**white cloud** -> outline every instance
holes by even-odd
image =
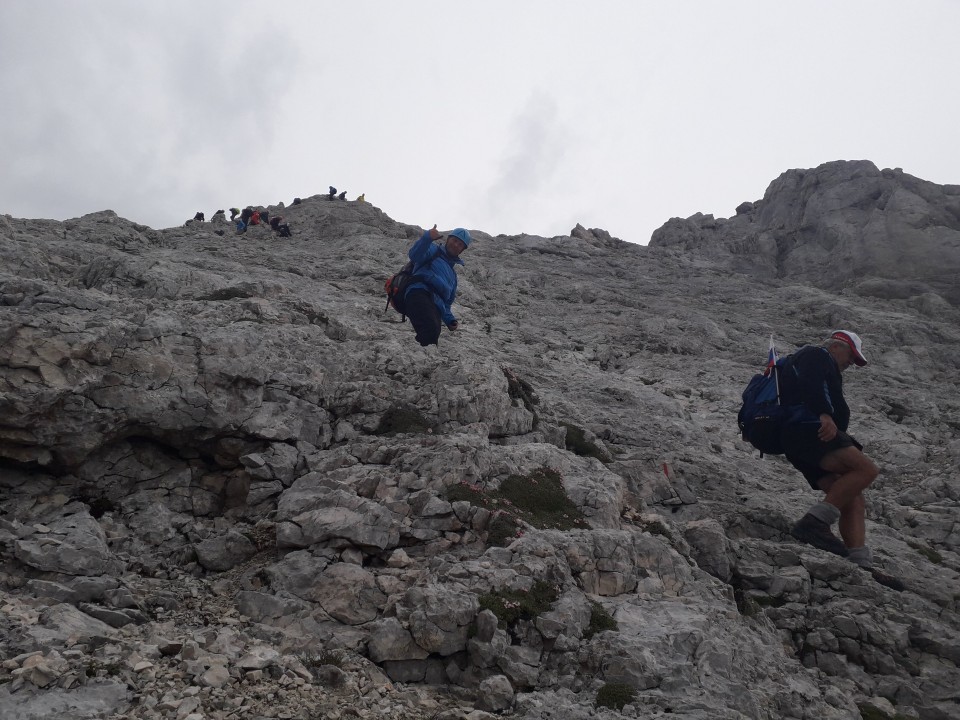
[[[156,227],[178,224],[198,211],[324,193],[329,183],[369,199],[400,221],[547,235],[567,232],[577,221],[641,243],[670,216],[702,212],[728,216],[740,201],[757,199],[780,172],[837,159],[869,159],[939,183],[957,183],[960,152],[952,139],[960,100],[947,79],[960,60],[953,29],[960,25],[960,3],[934,0],[920,5],[884,0],[779,5],[750,0],[721,4],[489,0],[480,7],[429,0],[388,3],[222,0],[133,3],[126,0],[4,0],[0,5],[0,133],[6,148],[0,179],[0,213],[61,218],[108,208]]]
[[[524,211],[540,200],[544,194],[553,189],[558,170],[564,162],[567,147],[572,138],[561,123],[556,100],[543,93],[534,92],[529,98],[525,106],[513,119],[507,134],[506,145],[501,151],[496,174],[486,191],[483,201],[485,217],[501,217],[502,226],[521,223],[531,224],[530,214]]]

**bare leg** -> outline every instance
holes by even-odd
[[[835,451],[825,456],[821,461],[821,468],[835,473],[822,479],[819,484],[826,493],[824,501],[838,508],[841,513],[839,529],[847,548],[863,547],[865,543],[865,501],[862,493],[878,476],[879,468],[856,447],[847,447]]]
[[[875,480],[879,473],[877,466],[859,450],[854,447],[847,447],[833,451],[821,459],[820,467],[835,474],[835,478],[830,484],[825,500],[841,510],[858,496]]]
[[[839,523],[839,532],[848,548],[856,548],[865,546],[865,500],[862,493],[856,497],[841,510],[841,517]]]
[[[843,505],[833,505],[840,508],[839,530],[845,545],[850,551],[850,559],[872,575],[878,583],[899,592],[903,591],[906,587],[903,581],[879,568],[873,567],[869,549],[865,545],[865,499],[861,489]],[[860,486],[864,489],[871,484],[879,472],[874,463],[853,448],[844,449],[853,450],[864,460],[855,471],[840,474],[839,463],[835,464],[829,459],[843,451],[837,451],[825,457],[821,463],[823,469],[837,470],[838,474],[826,476],[819,481],[819,486],[826,494],[824,501],[830,504],[842,502],[849,494],[851,486],[855,487]],[[847,487],[841,487],[838,492],[837,485],[842,482],[849,483]],[[855,552],[864,553],[860,558],[853,558]]]
[[[865,546],[865,500],[862,493],[841,509],[839,524],[839,530],[845,544],[849,548],[856,548]],[[819,486],[827,495],[838,476],[832,475],[820,479]]]

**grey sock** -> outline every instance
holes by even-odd
[[[864,547],[849,548],[849,553],[847,559],[853,563],[863,568],[868,568],[872,567],[872,552],[869,547],[863,546]]]
[[[815,517],[828,525],[832,525],[838,521],[840,517],[840,510],[831,504],[824,502],[818,502],[808,510],[808,514]]]

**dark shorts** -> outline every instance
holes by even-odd
[[[820,467],[821,460],[830,453],[836,450],[848,447],[855,447],[861,450],[863,446],[851,436],[838,430],[836,437],[828,442],[821,442],[817,436],[821,424],[819,420],[811,422],[791,423],[784,427],[781,438],[786,458],[797,470],[801,472],[813,489],[819,489],[819,480],[833,473]]]
[[[441,316],[431,293],[422,289],[416,288],[408,291],[405,297],[405,312],[416,332],[416,338],[419,344],[425,347],[431,344],[437,344],[442,328]]]

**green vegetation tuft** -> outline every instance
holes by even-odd
[[[761,614],[762,610],[755,600],[748,596],[743,589],[735,584],[734,587],[734,597],[737,608],[741,615],[748,618],[753,618]]]
[[[502,498],[513,505],[519,517],[535,527],[542,529],[550,528],[564,530],[587,526],[582,514],[566,493],[559,473],[552,469],[543,467],[526,476],[512,475],[502,482],[498,492]]]
[[[389,435],[401,433],[423,433],[430,429],[431,425],[425,416],[414,408],[395,406],[388,409],[381,418],[374,434],[379,435]]]
[[[596,698],[596,703],[598,707],[605,707],[620,711],[636,697],[636,691],[632,686],[622,683],[607,683],[598,690]]]
[[[777,597],[766,595],[751,595],[750,598],[759,608],[770,607],[776,608],[781,607],[787,603],[786,599],[782,597]]]
[[[476,486],[462,482],[446,488],[446,497],[449,502],[466,501],[474,505],[484,507],[484,493]]]
[[[465,501],[493,512],[494,517],[488,528],[488,540],[489,544],[505,546],[522,534],[521,521],[539,529],[556,529],[565,530],[590,527],[578,508],[570,499],[563,486],[561,476],[557,471],[544,467],[525,475],[512,475],[505,479],[497,490],[488,490],[478,486],[461,483],[447,488],[446,497],[449,502]]]
[[[520,378],[507,368],[503,368],[504,374],[508,382],[508,394],[511,399],[519,400],[528,411],[535,413],[535,405],[539,402],[534,389],[530,383]]]
[[[591,614],[589,624],[584,635],[585,639],[590,639],[596,634],[608,630],[617,630],[618,626],[617,622],[601,604],[594,601],[590,601],[591,607]]]
[[[488,543],[494,546],[507,547],[522,534],[520,527],[514,517],[506,513],[498,513],[491,521],[488,527]]]
[[[672,537],[669,529],[666,524],[659,520],[644,520],[638,524],[643,531],[648,532],[653,535],[659,535],[669,539]]]
[[[506,629],[520,620],[532,620],[548,610],[558,597],[558,590],[548,583],[538,579],[530,591],[503,590],[488,593],[479,597],[480,610],[489,610],[495,614],[498,619],[499,627]]]
[[[573,424],[564,422],[560,424],[567,429],[565,443],[566,449],[580,456],[587,457],[593,457],[604,463],[608,462],[609,458],[606,452],[594,443],[587,440],[583,429]]]
[[[874,707],[864,704],[857,704],[862,720],[910,720],[910,716],[905,715],[901,713],[897,713],[892,716]]]

